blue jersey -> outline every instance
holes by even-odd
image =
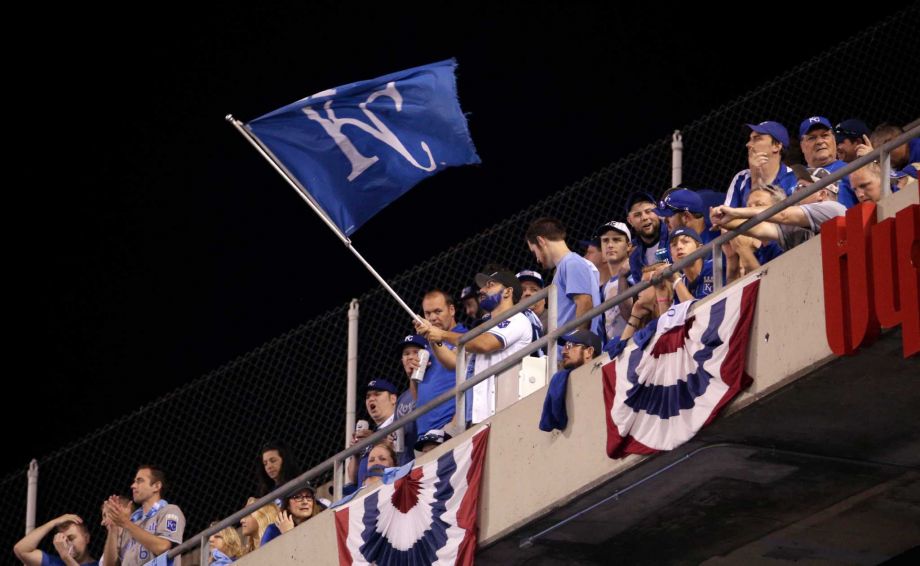
[[[421,407],[443,393],[452,389],[456,384],[456,371],[445,368],[433,354],[430,358],[431,364],[426,371],[423,382],[418,383],[418,391],[417,406]],[[417,437],[420,437],[432,429],[443,429],[453,418],[455,410],[455,400],[448,400],[416,420]],[[468,330],[461,324],[449,330],[463,334]],[[445,342],[445,346],[453,350],[453,346]]]
[[[707,259],[703,263],[700,273],[694,281],[689,281],[686,275],[682,275],[681,279],[684,283],[688,291],[692,294],[695,299],[701,299],[713,292],[713,267],[711,259]],[[675,290],[674,297],[674,304],[681,303]]]
[[[746,207],[749,195],[751,191],[751,177],[749,168],[736,174],[729,186],[724,203],[728,206],[735,208]],[[782,187],[786,192],[787,196],[793,193],[797,184],[797,178],[793,170],[782,162],[776,177],[771,183]]]

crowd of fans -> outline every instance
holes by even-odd
[[[726,193],[681,187],[665,190],[658,198],[641,191],[627,197],[622,217],[600,225],[589,240],[581,240],[582,255],[568,248],[566,230],[560,221],[545,216],[532,222],[523,237],[540,269],[554,271],[552,282],[557,288],[557,326],[561,326],[646,279],[655,283],[631,300],[624,301],[559,340],[560,376],[596,358],[604,347],[624,340],[677,303],[700,299],[713,292],[713,259],[698,259],[668,279],[659,276],[667,266],[776,203],[900,135],[901,128],[884,123],[871,131],[860,119],[845,120],[834,126],[821,115],[802,120],[798,132],[804,164],[786,164],[791,142],[785,126],[772,120],[748,125],[747,157],[749,167],[733,176]],[[415,323],[414,332],[394,343],[409,385],[402,393],[389,379],[375,378],[365,386],[365,410],[373,422],[356,428],[352,445],[454,387],[460,336],[484,321],[501,315],[545,287],[544,275],[528,266],[516,273],[500,265],[488,265],[456,296],[442,289],[431,289],[421,299],[423,318]],[[79,515],[63,515],[35,529],[14,546],[14,555],[27,566],[94,564],[133,566],[143,563],[181,543],[186,519],[179,508],[162,499],[167,485],[165,472],[155,465],[142,465],[131,486],[132,499],[113,495],[102,504],[102,524],[108,532],[103,557],[97,561],[89,554],[90,532]],[[821,224],[859,203],[884,199],[880,164],[870,163],[723,245],[725,282],[734,281],[820,232]],[[347,462],[345,494],[347,498],[381,484],[389,470],[409,465],[416,456],[447,442],[452,425],[483,422],[496,412],[495,375],[467,391],[464,416],[455,419],[455,402],[447,401]],[[257,509],[241,521],[239,530],[229,527],[210,537],[211,564],[227,564],[260,547],[336,504],[319,497],[314,487],[308,484],[291,495]],[[466,377],[477,375],[543,337],[549,313],[543,300],[510,317],[466,343]],[[295,457],[283,443],[267,443],[259,453],[256,494],[262,497],[300,474]],[[917,190],[917,172],[920,165],[920,138],[891,151],[891,190]],[[41,540],[53,531],[55,555],[38,549]],[[554,402],[553,389],[566,385],[554,377],[546,402]],[[548,427],[559,426],[557,414],[545,411]]]

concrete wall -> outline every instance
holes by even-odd
[[[570,424],[564,432],[544,433],[537,428],[544,397],[540,392],[521,400],[493,417],[480,508],[480,543],[486,544],[499,539],[530,521],[560,506],[641,461],[644,457],[631,456],[620,460],[610,460],[605,454],[606,428],[600,365],[608,360],[605,355],[591,366],[581,368],[570,376],[567,404]],[[833,359],[825,338],[823,292],[819,239],[814,239],[769,263],[748,277],[763,276],[748,356],[747,369],[755,383],[726,408],[726,412],[735,411]],[[326,512],[240,561],[240,565],[261,564],[337,564],[337,556],[333,513]],[[880,220],[917,201],[917,192],[894,194],[880,209]],[[453,445],[449,443],[420,458],[419,463],[437,457]],[[516,371],[506,376],[516,379]]]

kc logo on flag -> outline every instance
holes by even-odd
[[[489,427],[483,427],[479,432],[439,458],[411,470],[408,474],[365,495],[351,501],[343,508],[334,512],[341,565],[472,565],[476,546],[478,501],[489,432]]]
[[[609,457],[618,458],[630,453],[646,454],[675,448],[689,440],[718,414],[719,410],[752,381],[744,371],[746,355],[760,281],[759,279],[741,287],[725,290],[722,297],[697,310],[691,318],[686,317],[690,304],[682,303],[636,334],[632,342],[614,359],[603,367],[604,397],[608,432],[607,451]]]
[[[320,92],[251,121],[245,127],[261,146],[301,187],[345,236],[350,235],[371,217],[422,180],[447,167],[480,162],[469,134],[466,119],[457,100],[454,60],[446,60],[373,79],[354,83]]]

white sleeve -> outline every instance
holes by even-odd
[[[489,330],[487,332],[497,337],[502,343],[502,350],[526,337],[532,337],[532,329],[530,323],[524,314],[518,313]]]

